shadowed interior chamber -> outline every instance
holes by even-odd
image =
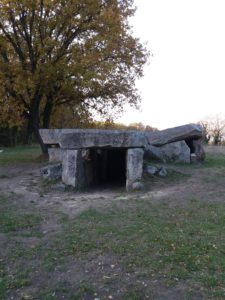
[[[191,153],[195,153],[195,151],[193,143],[193,139],[186,139],[185,141],[187,145],[190,149],[190,153],[193,154]]]
[[[90,180],[90,176],[92,177],[91,184],[93,186],[110,185],[112,184],[121,185],[121,186],[126,184],[126,149],[91,149],[90,152],[89,165],[91,164],[91,168],[89,167],[89,182]]]

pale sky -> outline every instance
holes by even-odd
[[[225,113],[225,0],[134,0],[137,7],[136,15],[132,20],[134,35],[140,37],[141,41],[148,43],[148,48],[153,55],[150,59],[150,63],[145,69],[145,73],[143,78],[137,82],[137,86],[140,91],[142,98],[142,113],[129,108],[122,118],[116,121],[128,124],[132,122],[141,122],[161,129],[200,121],[208,116]]]

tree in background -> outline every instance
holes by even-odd
[[[216,145],[217,145],[221,144],[224,134],[225,124],[225,120],[223,120],[218,117],[215,118],[215,119],[211,121],[210,128],[210,132],[213,140],[213,144]]]
[[[91,114],[95,111],[101,114],[111,113],[113,109],[122,110],[125,103],[137,106],[140,99],[135,86],[135,79],[143,75],[142,71],[148,56],[148,52],[140,42],[132,36],[128,20],[134,13],[133,0],[18,0],[0,0],[0,86],[2,97],[1,109],[6,107],[13,111],[9,116],[13,123],[19,112],[20,118],[26,120],[27,127],[26,142],[34,133],[42,148],[43,153],[47,151],[39,134],[39,128],[49,128],[53,112],[70,109],[72,107],[76,114],[80,109]]]
[[[222,143],[224,139],[225,131],[225,121],[221,116],[215,115],[217,116],[212,116],[210,117],[206,120],[200,122],[204,132],[204,141],[207,143],[211,142],[212,143],[215,145],[218,145]]]
[[[210,139],[211,137],[210,133],[210,129],[209,122],[205,120],[204,121],[200,121],[199,123],[203,129],[203,141],[205,144],[209,144]]]
[[[153,127],[149,125],[146,125],[146,127],[143,123],[139,122],[137,123],[132,123],[128,125],[128,129],[143,131],[157,131],[158,129]]]
[[[54,112],[51,123],[51,128],[85,128],[98,129],[121,130],[127,130],[150,131],[154,131],[159,130],[149,125],[145,125],[141,123],[132,123],[128,125],[121,123],[114,122],[114,120],[110,118],[106,118],[105,121],[96,121],[90,116],[88,111],[78,109],[77,113],[65,106],[64,110],[59,109]]]
[[[1,145],[7,145],[5,146],[15,145],[17,142],[17,138],[20,131],[19,129],[23,126],[23,119],[21,119],[21,108],[16,103],[12,107],[10,100],[5,97],[1,93],[1,89],[0,91],[0,141]]]

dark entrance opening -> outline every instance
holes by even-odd
[[[189,148],[190,148],[190,152],[191,154],[195,153],[195,151],[193,143],[193,139],[186,139],[185,141]]]
[[[102,149],[90,149],[90,153],[93,169],[93,186],[109,186],[113,185],[122,186],[126,184],[126,149]]]
[[[112,149],[114,150],[108,150],[107,153],[107,158],[106,177],[108,182],[113,183],[124,185],[125,185],[126,179],[126,150],[116,149]]]

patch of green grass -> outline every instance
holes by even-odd
[[[0,196],[0,233],[4,236],[5,244],[4,248],[0,249],[0,299],[4,299],[6,296],[9,290],[16,290],[26,286],[30,286],[32,282],[31,278],[32,270],[24,263],[23,258],[27,261],[31,258],[34,253],[35,249],[24,244],[20,238],[24,238],[24,232],[26,233],[25,237],[37,235],[40,231],[39,227],[42,220],[42,217],[37,213],[31,212],[33,213],[28,212],[19,199],[15,198],[15,194],[10,196]]]
[[[44,247],[40,248],[40,252],[44,253],[42,258],[43,266],[44,267],[46,271],[50,272],[54,270],[56,264],[58,265],[62,265],[65,259],[65,257],[64,253],[62,253],[55,248],[48,248],[43,249],[43,248]],[[58,241],[61,242],[61,240]]]
[[[31,283],[30,276],[30,272],[22,270],[17,270],[16,274],[11,274],[7,276],[5,276],[5,283],[7,287],[7,289],[17,289],[25,286],[29,286]]]
[[[204,167],[211,168],[225,168],[225,155],[221,154],[207,154],[205,160],[203,164]]]
[[[19,268],[15,270],[10,270],[10,274],[5,271],[5,267],[3,272],[2,273],[0,268],[0,299],[4,299],[8,291],[14,289],[18,289],[27,286],[31,285],[31,279],[30,281],[31,276],[31,272],[22,268],[21,269]],[[1,265],[0,267],[1,269]]]
[[[221,204],[204,204],[194,200],[189,208],[171,208],[167,205],[155,204],[151,204],[142,201],[141,203],[136,202],[134,208],[125,209],[115,208],[110,211],[105,212],[101,212],[91,208],[84,212],[66,228],[58,250],[65,256],[73,255],[85,258],[87,253],[91,252],[108,253],[113,253],[121,259],[129,272],[131,272],[137,268],[143,268],[147,270],[149,274],[161,276],[171,281],[188,280],[203,286],[206,290],[211,291],[216,290],[222,292],[222,288],[225,284],[225,240],[224,236],[225,216],[225,207]]]
[[[25,213],[19,214],[8,211],[4,212],[0,211],[0,231],[5,233],[8,232],[20,231],[21,230],[34,228],[40,224],[41,218],[38,216],[34,214],[29,213],[31,214]]]
[[[14,232],[24,230],[29,230],[33,229],[39,225],[40,225],[42,218],[37,214],[32,213],[28,213],[19,209],[12,200],[12,198],[8,197],[0,197],[0,232],[5,233]]]
[[[0,299],[4,299],[7,289],[6,283],[3,277],[0,277]]]
[[[0,262],[0,299],[2,299],[5,294],[7,290],[5,279],[5,277],[4,279],[6,273],[5,271],[5,267],[3,263],[2,262],[1,260]]]
[[[0,164],[7,164],[22,163],[26,163],[37,162],[43,159],[43,158],[39,157],[41,156],[41,151],[39,146],[37,145],[33,145],[35,146],[20,146],[7,148],[3,148],[3,152],[0,153]]]
[[[70,298],[72,299],[70,300],[76,300],[89,298],[93,298],[94,296],[94,291],[92,287],[89,283],[83,281],[83,282],[80,283],[78,287],[78,292]]]
[[[158,175],[154,175],[152,176],[144,174],[144,180],[145,184],[147,187],[147,189],[149,184],[151,188],[152,183],[159,183],[168,185],[169,184],[179,183],[181,181],[186,179],[190,177],[190,175],[171,169],[170,165],[168,165],[169,167],[167,168],[166,166],[167,174],[165,177],[162,177]]]
[[[225,284],[225,238],[224,234],[225,218],[225,208],[223,204],[217,203],[209,204],[200,202],[194,197],[185,208],[178,205],[171,207],[166,202],[160,203],[151,203],[146,200],[135,199],[124,200],[121,206],[115,204],[110,208],[104,211],[90,208],[72,219],[61,213],[54,216],[62,227],[61,231],[52,235],[48,241],[40,239],[35,247],[25,242],[24,231],[28,234],[38,236],[40,223],[46,218],[25,207],[21,207],[21,201],[15,202],[16,194],[9,197],[0,196],[0,232],[7,237],[7,252],[4,264],[0,261],[0,298],[4,299],[9,290],[16,290],[26,286],[32,286],[32,274],[49,274],[57,268],[58,272],[66,266],[65,262],[76,259],[87,261],[88,254],[96,256],[103,254],[111,254],[116,257],[125,272],[133,272],[139,270],[149,278],[165,281],[172,285],[180,281],[194,286],[198,285],[203,291],[208,293],[210,297],[225,298],[224,288]],[[89,282],[84,282],[75,287],[64,283],[60,286],[53,278],[50,286],[42,287],[39,295],[33,295],[35,299],[63,299],[62,297],[73,300],[94,298],[94,292]],[[145,291],[134,286],[125,292],[122,299],[127,300],[145,299]],[[7,260],[13,266],[12,271],[7,268]],[[21,263],[27,262],[21,271]],[[22,240],[16,241],[15,237],[19,238],[23,236]],[[174,173],[175,178],[181,174]]]
[[[38,299],[48,300],[59,299],[77,300],[88,299],[94,299],[94,291],[90,284],[86,282],[82,281],[76,286],[71,287],[67,282],[59,282],[57,286],[58,287],[53,290],[49,291],[40,291],[39,296],[38,294]]]
[[[145,295],[144,294],[143,289],[142,289],[139,287],[129,287],[129,290],[124,293],[122,299],[123,300],[136,300],[145,299]]]

